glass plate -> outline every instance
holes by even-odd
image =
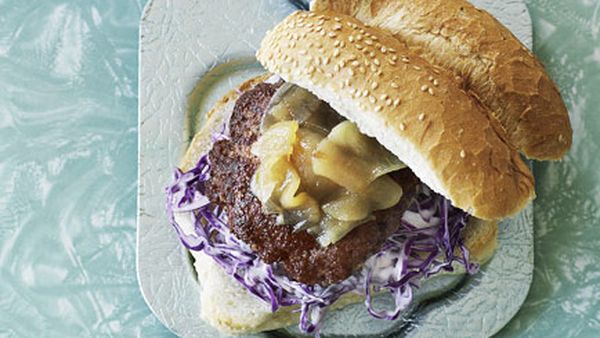
[[[243,81],[264,71],[254,58],[254,53],[266,31],[294,10],[299,1],[257,0],[253,1],[193,0],[150,0],[142,17],[140,32],[139,123],[139,180],[137,244],[137,271],[142,294],[153,312],[173,332],[184,337],[218,337],[218,333],[200,319],[199,299],[201,291],[190,263],[189,256],[169,224],[164,211],[164,187],[171,181],[172,173],[194,133],[203,120],[203,115],[220,97]],[[532,208],[530,204],[521,214],[500,224],[498,249],[490,262],[475,276],[461,279],[442,277],[425,284],[412,310],[401,320],[394,322],[375,320],[367,314],[362,303],[329,314],[322,333],[328,336],[362,336],[366,335],[411,336],[490,336],[499,330],[513,317],[526,297],[531,282],[533,267],[533,229]],[[531,21],[523,1],[509,1],[477,0],[475,4],[490,11],[531,48]],[[432,298],[430,293],[442,284],[454,285],[450,291]],[[272,334],[286,336],[298,334],[293,327]]]

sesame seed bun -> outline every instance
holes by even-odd
[[[449,71],[432,65],[415,54],[390,34],[368,26],[354,18],[332,12],[296,12],[288,17],[267,34],[257,54],[258,60],[270,71],[293,83],[309,90],[321,99],[328,102],[338,113],[357,124],[362,133],[375,138],[408,165],[419,178],[432,189],[450,199],[452,204],[479,218],[487,220],[501,219],[517,213],[535,196],[533,175],[513,147],[507,143],[503,130],[489,115],[489,111],[461,89]]]
[[[499,121],[507,132],[510,141],[529,158],[544,160],[554,160],[562,158],[572,144],[572,132],[567,109],[556,86],[545,71],[543,66],[527,48],[505,27],[488,12],[478,9],[465,0],[315,0],[310,3],[313,10],[329,10],[353,16],[365,23],[393,33],[396,38],[406,43],[409,48],[430,62],[448,69],[461,78],[470,89],[490,110],[491,115]]]

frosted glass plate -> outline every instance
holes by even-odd
[[[171,180],[173,171],[196,129],[203,122],[203,115],[220,96],[244,80],[264,71],[252,57],[265,32],[295,9],[291,2],[270,0],[238,1],[208,0],[201,1],[187,0],[150,0],[145,9],[140,26],[139,140],[139,180],[137,246],[137,268],[140,286],[146,302],[158,318],[175,333],[184,337],[218,337],[219,333],[200,320],[199,305],[200,290],[187,253],[172,230],[164,213],[164,188]],[[451,291],[431,299],[416,302],[412,310],[402,320],[391,322],[375,320],[367,316],[361,303],[330,314],[324,326],[324,335],[334,335],[375,333],[391,336],[490,336],[502,328],[515,314],[526,297],[532,279],[533,263],[533,229],[532,206],[530,205],[513,219],[502,222],[499,231],[499,247],[494,257],[477,275],[459,280],[444,277],[427,284],[422,293],[444,283],[454,285]],[[530,47],[532,42],[530,17],[523,1],[491,1],[479,0],[472,2],[492,13]],[[286,336],[297,332],[291,327],[271,334]]]

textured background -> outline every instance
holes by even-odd
[[[138,290],[135,272],[135,214],[137,135],[137,64],[138,22],[145,0],[101,0],[95,1],[59,0],[0,0],[0,336],[145,336],[169,336],[168,332],[149,312]],[[536,164],[535,171],[538,182],[538,198],[535,205],[536,267],[533,284],[527,301],[517,316],[501,334],[505,336],[593,336],[600,327],[600,271],[600,170],[600,111],[600,0],[529,0],[528,5],[533,18],[535,49],[560,87],[571,112],[576,135],[572,151],[562,163]]]

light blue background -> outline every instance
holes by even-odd
[[[0,0],[0,337],[47,336],[169,336],[168,332],[150,313],[139,292],[135,272],[135,225],[136,203],[138,23],[145,0],[49,1]],[[563,162],[535,164],[538,198],[535,205],[536,267],[533,284],[527,301],[518,315],[500,335],[507,336],[594,336],[600,325],[600,177],[600,0],[529,0],[528,4],[534,20],[535,50],[559,85],[572,114],[575,137],[573,149]]]

